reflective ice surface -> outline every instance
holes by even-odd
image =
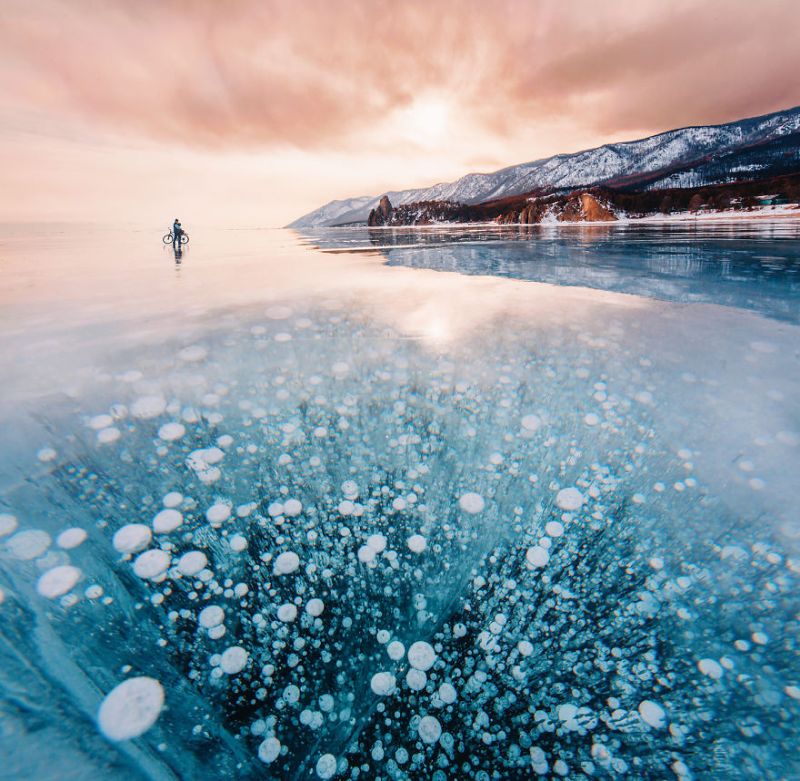
[[[193,244],[178,263],[154,231],[4,227],[0,239],[3,267],[0,528],[1,755],[10,778],[415,778],[791,778],[797,776],[798,642],[800,403],[795,239],[787,227],[660,236],[658,253],[692,255],[691,273],[655,264],[649,237],[568,232],[522,242],[502,234],[450,236],[406,249],[360,230],[300,238],[286,232],[192,232]],[[739,269],[762,269],[769,257],[777,272],[751,272],[748,285],[720,269],[724,254]],[[532,262],[524,253],[552,258],[537,267],[555,285],[517,279]],[[680,293],[688,275],[694,297],[665,294],[665,275]],[[595,290],[587,289],[586,269],[604,269]]]

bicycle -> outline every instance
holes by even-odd
[[[163,244],[168,244],[173,243],[174,237],[171,231],[162,237]],[[184,231],[181,235],[180,243],[183,245],[187,244],[189,241],[189,235]]]

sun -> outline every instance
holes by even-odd
[[[446,102],[436,97],[422,97],[417,99],[409,106],[398,110],[396,118],[396,127],[402,135],[410,140],[422,145],[431,147],[440,143],[447,137],[450,126],[450,108]]]

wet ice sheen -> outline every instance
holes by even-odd
[[[1,609],[14,659],[29,660],[4,672],[8,685],[42,663],[35,644],[46,635],[51,646],[41,713],[57,712],[67,735],[80,736],[84,760],[119,761],[115,743],[151,776],[450,780],[465,778],[791,778],[797,761],[780,747],[796,743],[800,684],[791,650],[796,639],[798,551],[790,518],[775,524],[763,510],[775,475],[762,465],[774,453],[790,464],[797,446],[793,393],[759,384],[764,361],[786,370],[785,345],[775,333],[744,340],[747,394],[768,400],[777,412],[760,417],[726,484],[709,481],[700,469],[708,443],[691,439],[692,431],[666,431],[662,410],[674,426],[698,400],[682,398],[694,387],[707,402],[727,392],[711,365],[659,368],[662,355],[639,348],[637,316],[610,309],[588,322],[558,314],[552,327],[515,322],[444,348],[410,338],[335,300],[310,307],[293,302],[222,315],[206,331],[153,350],[132,351],[95,370],[90,390],[74,393],[74,409],[50,409],[47,429],[27,438],[39,494],[20,487],[4,494],[0,519]],[[755,502],[746,508],[719,489],[734,484]],[[17,725],[15,735],[29,749],[40,739]]]

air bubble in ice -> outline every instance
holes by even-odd
[[[47,598],[54,599],[67,593],[76,585],[82,574],[79,568],[69,565],[62,565],[47,571],[38,579],[36,588],[40,595]]]
[[[411,645],[408,651],[408,660],[410,665],[414,668],[422,671],[426,671],[432,667],[436,658],[436,654],[432,646],[428,643],[424,641],[417,641]]]
[[[87,534],[85,530],[79,527],[72,527],[61,532],[58,536],[56,540],[58,546],[65,550],[73,549],[81,545],[87,538]]]
[[[242,646],[233,646],[226,649],[221,655],[219,665],[223,672],[229,675],[233,675],[242,671],[248,662],[249,654]]]
[[[579,509],[583,505],[584,499],[583,495],[574,487],[560,489],[556,497],[556,503],[559,508],[566,511],[574,511]]]
[[[7,540],[7,546],[11,554],[16,558],[20,560],[32,560],[42,555],[49,547],[51,543],[51,538],[49,534],[42,530],[32,529],[19,532],[15,534]]]
[[[119,552],[125,554],[130,554],[139,552],[147,548],[151,541],[152,537],[152,533],[149,527],[143,524],[127,524],[119,529],[114,535],[112,539],[112,546]]]
[[[193,576],[197,574],[206,567],[208,561],[206,555],[200,551],[189,551],[181,556],[178,562],[178,569],[184,575],[189,576]]]
[[[386,696],[392,693],[396,687],[396,679],[394,675],[389,672],[382,671],[373,675],[370,684],[372,691],[379,696]]]
[[[462,510],[468,513],[473,514],[479,513],[484,509],[485,503],[482,496],[473,492],[467,492],[460,497],[459,504]]]
[[[159,438],[165,441],[174,441],[184,436],[186,432],[185,426],[183,424],[175,422],[171,422],[160,426],[158,433]]]
[[[173,532],[183,524],[183,516],[181,512],[172,508],[168,508],[159,512],[153,519],[153,528],[156,533],[161,534],[167,534]]]
[[[292,551],[287,551],[277,556],[274,563],[274,573],[280,575],[289,574],[298,569],[300,562],[298,554]]]
[[[408,538],[407,543],[408,548],[413,552],[418,554],[424,552],[427,546],[427,541],[422,535],[414,534]]]
[[[418,733],[420,738],[424,743],[429,744],[435,743],[439,740],[442,731],[440,723],[434,716],[427,715],[420,719],[418,726]]]
[[[157,579],[167,571],[171,562],[171,558],[170,554],[163,550],[157,549],[151,549],[139,555],[136,559],[133,566],[134,573],[139,577],[143,579]]]
[[[136,738],[151,728],[158,719],[164,704],[164,692],[160,683],[153,678],[142,676],[128,679],[114,688],[104,699],[98,713],[98,725],[104,736],[113,741],[120,741]]]

